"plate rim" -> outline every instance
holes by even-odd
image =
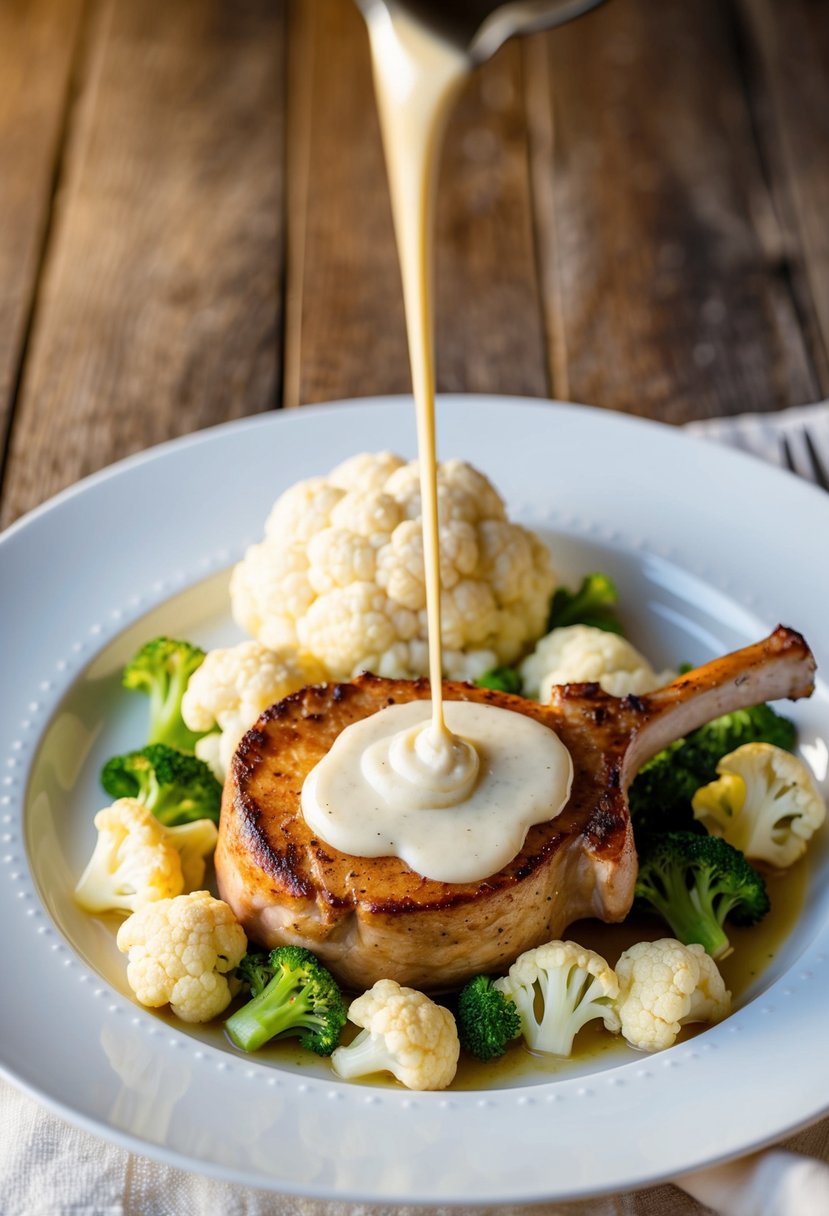
[[[225,436],[285,426],[291,418],[305,427],[316,414],[365,408],[410,407],[410,396],[381,396],[326,403],[285,412],[273,412],[225,422],[190,435],[181,436],[128,457],[75,483],[27,514],[0,535],[0,572],[10,545],[29,530],[41,528],[48,519],[58,517],[68,503],[83,499],[134,470],[158,467],[159,461],[215,444]],[[357,1189],[333,1193],[326,1188],[252,1176],[249,1171],[194,1158],[168,1147],[137,1139],[133,1134],[104,1124],[41,1090],[10,1068],[0,1049],[0,1073],[53,1110],[93,1134],[103,1136],[129,1149],[171,1164],[258,1187],[316,1197],[357,1201],[462,1204],[470,1201],[467,1195],[412,1197],[408,1199],[396,1193]],[[591,420],[589,425],[644,428],[640,433],[671,434],[689,451],[688,445],[697,445],[717,464],[747,469],[743,461],[775,477],[786,478],[785,471],[773,469],[745,453],[731,451],[656,421],[569,403],[489,394],[445,394],[440,399],[446,409],[480,409],[484,402],[498,410],[527,406],[549,415],[552,409]],[[501,1193],[488,1188],[489,1202],[537,1202],[550,1199],[583,1198],[656,1183],[676,1174],[676,1169],[664,1174],[657,1169],[637,1179],[624,1179],[596,1188],[591,1186],[550,1191],[549,1185],[537,1184],[526,1189],[508,1188]],[[829,1110],[829,1097],[819,1111],[812,1111],[799,1121],[768,1133],[767,1137],[716,1156],[693,1161],[687,1170],[723,1161],[777,1139],[813,1122]],[[807,492],[807,502],[823,504],[820,491],[790,477],[795,498],[800,496],[800,486]],[[470,1106],[475,1094],[455,1093],[450,1100],[454,1105]],[[436,1106],[437,1095],[416,1096],[428,1105]],[[56,680],[49,691],[60,697],[61,681]],[[25,816],[25,804],[20,807],[21,815]],[[24,785],[28,790],[28,771]],[[105,635],[100,645],[108,644]]]

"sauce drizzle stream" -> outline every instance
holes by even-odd
[[[469,56],[398,8],[373,3],[366,13],[401,271],[417,427],[431,702],[393,705],[345,729],[306,780],[302,792],[302,810],[311,829],[330,845],[355,856],[398,856],[424,877],[455,883],[478,881],[498,871],[520,851],[529,827],[557,816],[567,801],[573,771],[570,756],[552,731],[526,716],[484,703],[452,702],[448,723],[443,701],[442,668],[439,490],[436,447],[432,288],[432,231],[440,150],[447,114],[473,64]]]

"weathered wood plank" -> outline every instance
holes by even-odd
[[[12,430],[11,461],[1,509],[5,523],[63,486],[125,454],[214,423],[272,407],[279,397],[283,79],[283,11],[273,0],[242,0],[229,6],[220,0],[107,0],[100,7],[67,156],[63,187],[37,308],[27,366]]]
[[[300,0],[302,28],[295,44],[293,100],[302,91],[310,115],[306,124],[290,125],[289,177],[302,183],[291,198],[291,240],[286,405],[343,397],[410,390],[399,278],[365,32],[353,0]],[[441,175],[436,236],[437,281],[436,285],[437,383],[444,390],[509,392],[536,395],[547,392],[539,302],[536,283],[518,50],[510,46],[471,81],[449,126]]]
[[[438,387],[447,390],[549,396],[544,346],[543,315],[537,271],[521,55],[518,43],[511,43],[475,73],[460,100],[448,130],[441,174],[436,223],[437,365]]]
[[[689,419],[752,410],[766,411],[816,398],[818,381],[805,346],[787,280],[773,250],[776,221],[760,163],[735,45],[731,7],[716,0],[668,0],[656,6],[647,0],[615,0],[569,26],[538,37],[527,47],[532,106],[554,116],[553,138],[534,138],[535,183],[546,183],[546,193],[537,191],[539,236],[548,311],[548,349],[554,352],[554,388],[564,368],[571,398],[679,423]]]
[[[829,6],[804,0],[791,0],[784,6],[764,0],[740,0],[740,8],[747,27],[748,42],[757,59],[751,77],[757,125],[771,175],[772,190],[785,235],[780,259],[789,272],[801,309],[801,317],[811,352],[819,372],[822,394],[829,395]]]
[[[15,391],[36,284],[44,236],[52,201],[52,189],[60,148],[73,63],[78,49],[84,0],[21,0],[0,4],[0,437],[5,435]]]

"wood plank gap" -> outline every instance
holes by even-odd
[[[679,424],[694,418],[778,409],[814,398],[815,377],[790,295],[778,272],[779,259],[763,240],[763,221],[772,234],[777,230],[748,117],[744,85],[734,62],[734,41],[727,7],[715,0],[684,1],[614,0],[542,39],[549,62],[547,107],[554,115],[554,141],[544,154],[555,159],[545,186],[554,195],[555,227],[536,189],[539,229],[556,242],[555,260],[545,256],[545,273],[560,278],[548,307],[563,310],[570,395],[573,399]],[[544,81],[537,74],[533,84],[540,93]]]
[[[40,300],[40,290],[54,235],[57,198],[64,178],[73,120],[77,112],[77,104],[82,92],[89,58],[92,28],[95,24],[95,11],[99,6],[99,0],[83,0],[65,90],[62,115],[55,146],[55,155],[48,185],[48,195],[36,258],[32,292],[23,324],[20,344],[14,372],[10,386],[6,413],[0,443],[0,502],[8,467],[19,401]]]
[[[557,230],[557,210],[554,184],[555,162],[555,114],[551,99],[550,69],[544,34],[523,39],[523,68],[525,103],[527,118],[528,160],[534,253],[538,282],[543,331],[546,335],[548,388],[551,396],[559,400],[570,400],[567,341],[559,262],[560,252]]]
[[[284,322],[282,404],[286,409],[301,405],[303,305],[306,260],[315,59],[315,28],[318,17],[318,5],[311,0],[290,0],[288,7],[288,37],[285,44],[291,48],[290,56],[286,54],[285,146],[284,150],[286,205],[284,268]]]

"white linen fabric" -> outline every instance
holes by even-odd
[[[192,1174],[130,1152],[65,1122],[8,1082],[0,1079],[0,1216],[347,1216],[397,1216],[402,1212],[454,1216],[495,1212],[495,1208],[409,1209],[316,1201],[271,1193]],[[773,1150],[679,1179],[676,1185],[664,1185],[625,1195],[532,1207],[499,1207],[499,1216],[710,1216],[825,1216],[829,1209],[829,1118]],[[736,446],[777,464],[784,464],[780,436],[786,433],[800,473],[809,477],[809,459],[801,438],[807,426],[821,449],[829,455],[829,402],[768,415],[751,415],[689,424],[688,431]]]

